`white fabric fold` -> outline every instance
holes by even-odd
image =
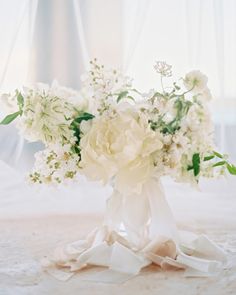
[[[180,263],[186,267],[189,267],[201,272],[207,273],[211,273],[210,274],[219,270],[222,265],[222,263],[218,261],[202,259],[197,257],[193,257],[185,254],[183,253],[179,253],[177,256],[177,257],[176,261]]]
[[[143,255],[137,254],[131,250],[116,242],[113,246],[112,254],[111,256],[109,269],[119,272],[126,273],[133,275],[135,275],[139,273],[142,268],[150,264],[150,260],[146,259]]]

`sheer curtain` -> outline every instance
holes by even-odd
[[[136,50],[138,44],[142,35],[142,32],[148,15],[149,7],[151,1],[149,0],[144,1],[142,0],[132,1],[134,0],[123,0],[122,6],[123,10],[123,20],[122,24],[123,30],[122,29],[123,57],[123,70],[127,72],[128,71],[134,54]]]
[[[7,1],[0,1],[0,18],[1,22],[0,31],[1,40],[0,61],[0,89],[1,93],[6,91],[8,92],[13,90],[16,88],[21,86],[29,81],[29,67],[34,29],[35,17],[37,6],[37,0],[23,0],[21,1],[13,0]],[[4,160],[15,167],[19,161],[24,143],[22,138],[18,135],[14,125],[9,126],[0,126],[0,138],[1,144],[0,155],[0,159]],[[1,117],[5,116],[4,109],[1,105],[0,112]]]
[[[67,1],[61,0],[40,0],[38,6],[35,23],[35,30],[33,42],[33,58],[31,68],[31,77],[34,83],[39,81],[51,84],[54,79],[58,80],[59,83],[68,87],[72,87],[76,89],[80,89],[80,76],[85,71],[88,61],[87,45],[84,40],[83,27],[80,8],[80,2],[72,0]]]
[[[1,92],[4,91],[14,90],[16,87],[20,87],[29,80],[29,66],[32,44],[36,11],[38,0],[24,0],[22,1],[12,0],[0,2],[0,13],[1,19],[0,34],[1,38],[0,65],[0,82]]]
[[[21,1],[13,0],[8,1],[0,1],[0,22],[3,26],[0,26],[1,45],[0,58],[0,93],[13,91],[23,85],[31,85],[37,82],[51,83],[54,79],[58,80],[60,84],[79,89],[80,87],[80,77],[88,65],[89,59],[85,39],[84,41],[83,26],[81,12],[82,1],[71,0],[67,1],[61,0],[25,0]],[[14,125],[9,126],[0,126],[0,138],[1,142],[0,159],[5,161],[16,169],[24,171],[30,169],[33,163],[33,154],[38,150],[42,148],[42,144],[36,143],[30,144],[20,138]],[[3,107],[0,111],[1,118],[5,115]]]

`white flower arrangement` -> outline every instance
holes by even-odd
[[[198,183],[199,177],[211,177],[224,174],[227,169],[229,173],[236,175],[236,167],[227,161],[227,157],[215,151],[213,126],[208,109],[208,102],[211,98],[211,93],[207,86],[207,77],[199,71],[192,71],[183,78],[166,87],[163,80],[172,76],[172,67],[164,62],[157,62],[154,68],[161,77],[162,91],[152,89],[147,93],[142,93],[132,87],[132,80],[116,70],[107,70],[95,60],[91,62],[91,69],[83,78],[83,87],[79,92],[60,86],[54,83],[51,87],[40,84],[34,89],[24,88],[21,92],[17,90],[15,95],[3,95],[4,101],[16,111],[4,118],[1,124],[8,124],[17,118],[17,126],[22,134],[30,141],[42,141],[45,145],[45,150],[37,153],[34,171],[30,175],[31,181],[38,183],[60,183],[72,179],[77,179],[78,174],[83,174],[92,180],[97,180],[107,183],[112,180],[116,189],[123,193],[140,192],[144,183],[151,177],[171,176],[176,180],[182,182]]]

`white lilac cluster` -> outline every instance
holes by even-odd
[[[64,145],[53,145],[49,147],[42,151],[37,152],[35,155],[35,165],[33,170],[29,176],[31,181],[35,183],[50,183],[57,184],[69,182],[77,178],[79,169],[80,157],[75,153],[71,149],[71,145],[68,144]]]
[[[166,79],[172,75],[172,67],[164,62],[157,62],[154,69],[161,77],[162,91],[151,89],[148,93],[144,94],[132,87],[131,79],[122,75],[118,70],[108,70],[93,60],[91,64],[91,70],[84,76],[82,89],[78,92],[55,85],[51,87],[40,86],[35,89],[25,89],[23,93],[17,92],[15,96],[19,110],[3,119],[2,124],[7,124],[19,116],[18,126],[28,140],[40,140],[45,143],[46,149],[36,154],[35,170],[30,174],[31,181],[39,183],[59,183],[78,178],[78,173],[86,175],[90,179],[107,183],[112,182],[117,190],[124,194],[139,193],[146,182],[152,177],[160,178],[165,175],[170,175],[177,181],[197,184],[200,176],[211,177],[217,174],[223,174],[227,170],[232,174],[236,174],[236,167],[228,162],[226,156],[215,151],[213,132],[213,127],[208,109],[208,102],[211,98],[211,94],[207,86],[207,77],[197,70],[189,73],[177,83],[167,84]]]

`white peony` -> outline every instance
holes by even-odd
[[[120,192],[127,195],[134,193],[141,193],[143,185],[144,184],[146,183],[148,179],[153,176],[155,171],[154,162],[154,154],[152,155],[144,156],[140,155],[136,157],[137,158],[132,161],[131,161],[126,165],[118,170],[115,180],[115,188]]]
[[[93,119],[90,130],[82,137],[80,144],[81,150],[81,161],[82,173],[92,180],[100,180],[106,183],[113,177],[115,177],[115,187],[122,192],[140,191],[143,184],[150,176],[154,166],[152,156],[153,153],[162,148],[162,143],[160,139],[159,133],[151,130],[147,119],[144,115],[129,109],[126,110],[117,112],[113,116],[108,114],[104,114],[100,117]]]
[[[192,71],[187,74],[186,75],[184,79],[184,84],[187,90],[191,90],[195,93],[199,93],[206,89],[208,80],[207,76],[206,76],[202,73],[199,71],[196,70]]]

